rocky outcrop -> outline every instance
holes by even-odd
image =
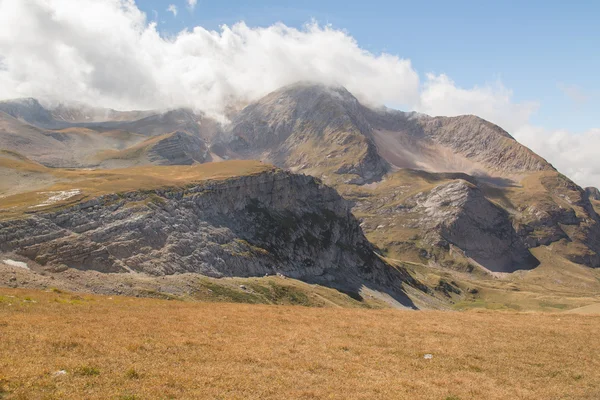
[[[598,188],[594,187],[586,187],[585,190],[586,194],[588,195],[589,199],[594,200],[600,201],[600,191]]]
[[[161,165],[189,165],[195,162],[202,163],[208,161],[208,149],[204,141],[197,136],[193,136],[184,132],[177,131],[154,144],[148,151],[148,159],[152,164]]]
[[[413,199],[417,204],[416,209],[422,217],[419,222],[426,231],[426,239],[431,245],[446,248],[451,244],[462,250],[465,255],[491,271],[498,272],[511,272],[521,269],[531,269],[539,265],[539,261],[529,252],[522,239],[513,228],[508,212],[488,201],[477,187],[463,180],[457,180],[437,186],[429,192],[420,194]]]
[[[65,265],[73,268],[106,272],[120,272],[135,271],[155,275],[193,272],[215,277],[230,276],[260,276],[278,273],[308,281],[324,283],[338,287],[352,287],[356,291],[362,284],[383,286],[388,291],[400,293],[402,283],[415,281],[405,272],[389,266],[379,259],[351,213],[348,204],[332,189],[307,176],[278,171],[205,183],[181,189],[166,189],[103,196],[53,213],[37,214],[21,219],[0,222],[0,251],[13,252],[47,266]]]

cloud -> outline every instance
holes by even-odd
[[[577,105],[582,105],[588,102],[590,97],[583,89],[576,85],[560,83],[557,86],[559,90],[573,102]]]
[[[416,104],[419,96],[419,77],[409,61],[390,54],[375,55],[361,48],[353,38],[345,32],[313,23],[297,29],[278,24],[263,28],[251,28],[241,23],[211,31],[199,26],[168,37],[160,36],[155,22],[149,22],[132,0],[78,0],[76,7],[70,0],[2,0],[0,4],[0,53],[4,58],[5,70],[0,71],[0,92],[5,98],[29,96],[67,101],[72,99],[115,108],[152,108],[186,106],[217,113],[233,99],[252,100],[282,86],[303,80],[343,85],[366,101],[375,103]]]
[[[536,111],[539,106],[535,103],[513,103],[512,98],[512,92],[500,82],[470,89],[459,88],[448,76],[443,74],[439,75],[427,74],[427,81],[424,83],[420,98],[420,102],[417,106],[418,110],[432,115],[453,116],[465,114],[473,114],[498,124],[510,132],[526,125],[532,113]]]
[[[597,150],[600,149],[600,129],[592,129],[582,133],[575,133],[563,130],[551,131],[542,128],[529,125],[525,125],[513,133],[517,140],[545,158],[550,162],[561,172],[582,186],[600,186],[600,163]]]
[[[188,6],[192,11],[194,10],[197,4],[197,0],[187,0]]]
[[[167,11],[172,13],[174,17],[176,17],[178,12],[177,6],[173,4],[169,4]]]
[[[589,149],[598,149],[597,130],[578,135],[562,132],[549,132],[530,126],[529,119],[538,107],[536,103],[517,103],[512,98],[512,92],[499,82],[467,88],[460,87],[449,76],[427,74],[423,82],[409,60],[388,53],[374,54],[362,48],[347,32],[312,22],[298,30],[279,23],[268,27],[252,28],[242,22],[215,30],[208,30],[200,26],[168,36],[160,35],[156,23],[137,8],[134,0],[78,0],[75,6],[73,0],[0,0],[0,93],[3,98],[32,97],[55,101],[76,101],[120,109],[144,109],[186,106],[218,115],[231,101],[250,101],[282,86],[302,80],[343,85],[363,101],[374,105],[382,104],[439,115],[475,114],[499,124],[566,173],[572,172],[577,182],[599,185],[600,158],[594,159]]]

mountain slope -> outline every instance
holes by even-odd
[[[521,145],[506,132],[499,127],[475,116],[443,117],[431,117],[421,114],[407,113],[391,110],[370,110],[363,107],[363,112],[371,125],[374,137],[381,155],[392,165],[403,168],[414,168],[434,172],[461,172],[482,177],[513,177],[518,174],[553,169],[551,165],[526,147]]]
[[[187,109],[177,109],[166,111],[142,111],[121,112],[82,105],[69,106],[59,105],[53,108],[45,108],[36,99],[20,99],[16,100],[0,102],[0,149],[16,152],[25,155],[32,160],[53,167],[74,167],[119,168],[128,166],[152,164],[158,165],[173,164],[187,164],[210,161],[214,158],[209,154],[207,141],[220,132],[220,126],[215,120]]]
[[[363,105],[344,88],[305,83],[301,83],[277,90],[243,109],[226,129],[231,158],[261,158],[282,166],[315,174],[358,175],[357,184],[379,179],[392,168],[413,168],[433,172],[462,172],[477,176],[491,178],[516,178],[525,173],[554,169],[546,161],[519,143],[501,128],[475,116],[448,117],[434,117],[385,109],[371,109]]]
[[[226,155],[232,158],[256,158],[268,160],[280,166],[321,177],[348,198],[356,202],[355,213],[363,218],[365,232],[380,248],[391,249],[398,258],[404,252],[424,255],[416,257],[419,262],[455,265],[478,265],[488,270],[502,272],[534,268],[540,263],[528,249],[551,245],[566,259],[594,267],[600,266],[600,219],[580,188],[559,173],[548,163],[497,126],[475,116],[439,117],[366,107],[343,88],[302,83],[283,88],[248,106],[237,115],[227,129]],[[429,182],[415,185],[412,176],[400,172],[404,168],[411,168],[438,174],[429,176]]]

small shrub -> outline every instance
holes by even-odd
[[[120,400],[138,400],[139,398],[135,395],[130,394],[126,394],[119,397]]]
[[[98,368],[87,366],[84,366],[80,367],[75,370],[75,374],[82,376],[95,376],[100,375],[100,371]]]
[[[133,368],[131,368],[126,371],[125,376],[129,379],[138,379],[140,378],[140,374]]]
[[[79,346],[79,342],[71,341],[64,340],[62,341],[57,341],[52,343],[52,347],[57,350],[61,350],[68,351],[72,350]]]

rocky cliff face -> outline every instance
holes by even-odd
[[[208,153],[208,149],[204,141],[197,136],[193,136],[184,132],[177,131],[154,144],[148,151],[148,158],[150,163],[158,165],[189,165],[196,162],[203,163],[209,160]]]
[[[600,191],[598,188],[594,187],[586,187],[585,190],[586,193],[590,199],[600,201]]]
[[[142,272],[155,275],[194,272],[214,277],[229,276],[258,276],[279,273],[304,280],[357,289],[363,284],[384,286],[389,291],[400,293],[403,282],[414,282],[405,271],[392,268],[380,260],[367,240],[345,201],[332,189],[307,176],[277,171],[195,185],[182,189],[168,189],[107,195],[51,213],[35,214],[23,219],[0,222],[0,251],[13,252],[47,266],[65,265],[73,268],[106,272]]]
[[[426,229],[426,239],[430,244],[444,248],[453,245],[463,251],[465,256],[470,258],[491,271],[498,272],[511,272],[521,269],[531,269],[539,265],[539,261],[529,252],[523,240],[517,233],[513,227],[509,216],[507,212],[489,201],[477,187],[463,180],[457,180],[436,187],[428,193],[423,193],[415,197],[417,212],[422,216],[418,222]]]

